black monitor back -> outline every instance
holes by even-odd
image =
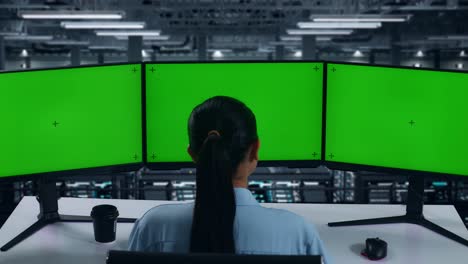
[[[219,264],[217,263],[230,264],[238,263],[247,264],[257,264],[261,263],[276,264],[288,264],[292,263],[299,264],[322,264],[321,256],[273,255],[244,255],[222,254],[202,254],[198,253],[194,254],[153,253],[125,251],[117,251],[111,250],[108,255],[107,264],[130,264],[134,263],[143,264],[177,264],[181,263],[186,264]]]

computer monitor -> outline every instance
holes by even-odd
[[[57,175],[84,169],[89,172],[95,169],[124,170],[142,165],[142,97],[140,64],[119,65],[37,70],[0,73],[0,118],[2,125],[0,132],[0,180],[16,176],[53,174]]]
[[[377,66],[329,63],[327,67],[325,127],[325,166],[345,170],[365,170],[389,172],[398,172],[408,175],[408,187],[406,215],[328,223],[331,227],[344,226],[407,223],[419,225],[468,247],[468,240],[426,219],[423,214],[425,178],[430,175],[468,176],[468,141],[465,134],[468,129],[468,106],[465,101],[468,96],[468,74],[457,72],[426,70]]]
[[[169,168],[194,167],[187,152],[188,140],[187,126],[189,116],[194,107],[211,97],[221,95],[234,97],[245,103],[256,114],[258,132],[261,143],[259,156],[261,165],[316,167],[321,159],[323,63],[311,62],[278,63],[250,62],[197,63],[149,63],[145,65],[147,138],[147,161],[150,168]]]
[[[437,174],[468,176],[468,141],[467,137],[468,125],[468,74],[464,73],[415,69],[329,63],[327,72],[325,162],[332,166],[340,163],[342,168],[358,168],[378,171],[397,170],[411,174]]]
[[[155,263],[162,264],[176,264],[180,263],[193,264],[216,264],[220,263],[229,264],[236,264],[240,263],[245,264],[256,264],[260,263],[279,264],[287,264],[291,263],[302,264],[323,264],[321,255],[243,255],[229,254],[207,253],[192,253],[188,254],[174,253],[159,253],[137,252],[128,251],[110,250],[105,264],[129,264],[133,263],[146,264],[151,264]]]

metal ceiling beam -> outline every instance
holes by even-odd
[[[50,9],[50,6],[42,4],[0,4],[0,9]]]
[[[269,0],[258,0],[242,3],[237,0],[154,0],[151,5],[142,5],[140,1],[108,0],[75,0],[68,2],[79,5],[80,9],[99,10],[121,9],[127,11],[127,20],[137,19],[146,20],[149,29],[162,29],[164,34],[168,34],[172,37],[202,34],[206,34],[210,39],[210,47],[227,47],[250,48],[268,44],[276,35],[284,33],[285,28],[295,28],[298,21],[308,21],[303,16],[304,11],[310,14],[351,14],[374,13],[378,12],[385,13],[395,10],[406,10],[416,18],[409,22],[400,30],[402,44],[411,40],[423,40],[428,35],[447,33],[468,34],[467,30],[460,25],[466,24],[468,15],[466,1],[448,0],[440,4],[431,0],[424,1],[416,0],[402,1],[407,5],[389,5],[396,1],[382,0],[281,0],[277,1]],[[41,0],[29,0],[30,5],[23,5],[29,1],[9,1],[9,4],[0,4],[0,24],[6,25],[5,30],[9,27],[8,31],[22,31],[31,34],[52,34],[56,37],[69,39],[72,33],[59,28],[59,23],[54,23],[47,21],[28,21],[18,20],[17,14],[18,6],[45,6]],[[360,31],[345,39],[355,39],[362,35],[370,35],[373,39],[360,42],[326,42],[331,48],[354,47],[380,45],[388,42],[389,35],[388,24],[384,24],[382,29],[370,32]],[[127,43],[122,41],[117,41],[113,38],[96,38],[92,30],[81,30],[76,33],[83,39],[90,40],[93,45],[110,45],[122,47],[126,47]],[[214,36],[227,37],[232,35],[254,37],[258,40],[225,43],[221,40],[211,38]],[[453,42],[440,48],[468,46],[466,42]],[[440,17],[434,20],[437,12],[419,12],[423,11],[448,11],[448,15]],[[317,45],[324,44],[318,41]]]

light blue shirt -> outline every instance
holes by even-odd
[[[255,199],[248,189],[240,188],[234,188],[236,201],[236,214],[234,224],[234,234],[236,254],[267,254],[290,255],[322,255],[325,264],[331,264],[331,260],[325,249],[317,231],[313,225],[307,222],[301,217],[289,211],[262,207]],[[162,205],[151,209],[141,218],[136,222],[129,239],[129,250],[135,251],[188,253],[190,246],[190,237],[194,203],[182,204]]]

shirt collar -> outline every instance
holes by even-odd
[[[259,206],[259,204],[252,194],[248,189],[244,188],[234,188],[235,197],[237,206],[244,206],[248,205],[255,206]]]

